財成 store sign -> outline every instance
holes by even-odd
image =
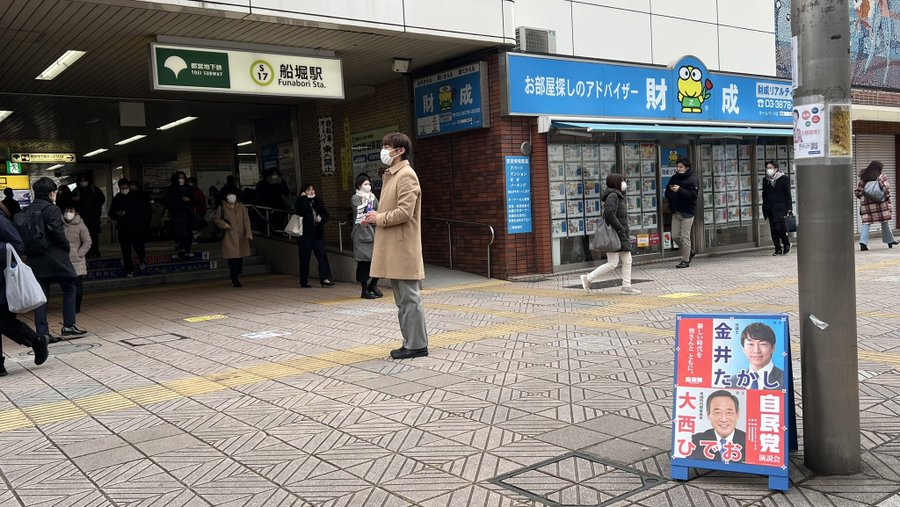
[[[698,58],[686,56],[670,67],[628,65],[508,53],[505,60],[507,84],[503,90],[502,105],[505,114],[534,116],[627,118],[791,126],[793,113],[793,97],[790,81],[740,76],[710,71]]]
[[[154,89],[222,93],[327,98],[344,98],[341,59],[214,49],[158,44],[151,44],[151,52]]]
[[[417,79],[413,83],[415,102],[415,109],[418,137],[426,137],[478,128],[489,127],[489,116],[484,113],[488,103],[487,82],[487,63],[479,61],[460,67]]]

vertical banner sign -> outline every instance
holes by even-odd
[[[769,489],[788,490],[788,449],[792,444],[790,433],[796,433],[789,394],[793,388],[790,366],[788,321],[786,315],[678,315],[676,323],[676,346],[672,465],[672,478],[686,480],[691,467],[769,476]]]
[[[505,156],[505,163],[507,216],[507,234],[532,233],[530,174],[530,163],[528,157],[516,156]]]
[[[418,79],[414,83],[415,108],[418,137],[425,137],[484,127],[489,127],[489,115],[485,114],[488,105],[487,76],[487,62],[475,62],[468,65]]]

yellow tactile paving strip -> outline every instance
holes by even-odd
[[[662,337],[671,336],[672,330],[617,322],[603,322],[598,319],[673,306],[689,299],[692,303],[738,306],[768,311],[796,311],[789,306],[712,300],[718,298],[797,284],[796,278],[789,278],[706,294],[679,293],[652,297],[638,297],[610,294],[586,294],[579,291],[534,288],[497,280],[426,290],[424,294],[457,291],[489,291],[512,295],[554,297],[579,300],[588,298],[610,304],[551,315],[522,314],[510,311],[443,304],[427,304],[430,309],[489,315],[516,321],[435,334],[429,337],[430,347],[446,347],[467,342],[565,325],[575,325],[617,331],[640,333]],[[221,391],[232,388],[386,357],[393,345],[368,345],[275,363],[266,363],[204,376],[194,376],[154,385],[145,386],[0,412],[0,433],[162,402]],[[900,355],[859,350],[859,357],[864,360],[886,364],[900,369]],[[885,261],[861,267],[860,272],[900,263],[900,261]],[[355,302],[356,298],[342,298],[318,303],[329,306]],[[871,316],[882,318],[900,318],[900,314],[871,312]],[[172,288],[149,288],[154,293]],[[800,347],[794,343],[792,349],[797,353]],[[389,296],[381,301],[387,303],[392,301]],[[110,297],[110,293],[104,293],[102,297]]]

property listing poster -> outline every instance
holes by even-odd
[[[787,317],[782,315],[746,316],[704,315],[678,315],[676,326],[676,353],[673,431],[673,465],[772,475],[786,475],[788,459],[788,390],[790,386],[790,365],[788,360],[789,332]]]

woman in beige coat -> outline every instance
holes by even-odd
[[[70,246],[69,253],[70,260],[76,273],[75,283],[76,289],[75,309],[76,313],[80,313],[83,297],[83,281],[87,274],[86,256],[92,246],[92,240],[89,231],[78,213],[72,208],[67,208],[63,215],[66,236]]]
[[[225,231],[222,241],[222,250],[223,256],[228,262],[232,282],[234,287],[241,287],[240,278],[243,266],[243,258],[250,255],[250,242],[253,238],[248,211],[244,205],[237,200],[237,196],[230,191],[226,196],[225,200],[216,212],[215,225]]]

